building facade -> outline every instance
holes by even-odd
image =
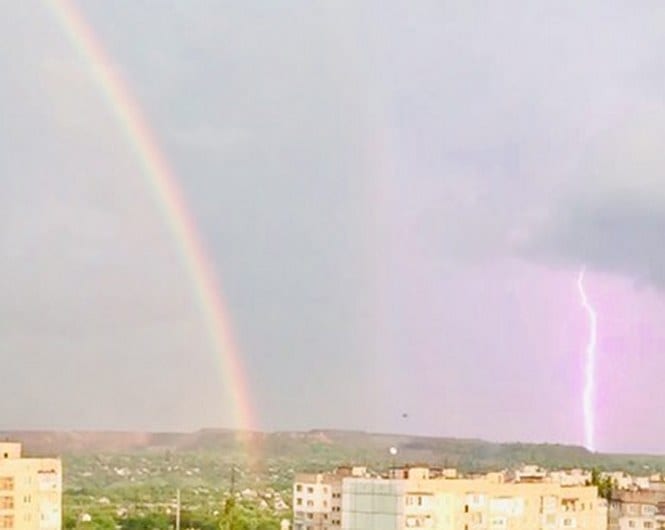
[[[23,458],[21,454],[21,444],[16,443],[0,442],[0,530],[60,530],[62,517],[61,507],[62,503],[62,469],[60,460],[52,458]]]
[[[403,530],[414,528],[441,530],[607,530],[607,504],[599,496],[594,486],[566,485],[543,478],[539,481],[530,476],[528,480],[507,480],[505,474],[497,473],[471,478],[460,478],[454,475],[438,473],[434,476],[424,466],[391,471],[387,477],[353,476],[341,476],[341,521],[339,526],[329,525],[330,518],[314,516],[294,519],[296,530]],[[310,508],[323,507],[313,502]],[[310,495],[317,496],[316,490],[311,490]],[[302,489],[294,494],[306,492]]]
[[[342,496],[342,529],[366,529],[401,530],[407,527],[407,510],[409,514],[408,519],[410,523],[414,521],[415,511],[425,512],[429,507],[426,501],[417,507],[409,506],[409,511],[406,504],[408,487],[405,480],[392,478],[386,479],[367,478],[363,479],[344,480]]]
[[[665,530],[665,490],[657,489],[650,490],[618,491],[613,492],[610,504],[609,525],[609,530]]]
[[[308,474],[301,473],[296,475],[293,488],[293,530],[337,530],[341,529],[342,503],[342,485],[343,479],[353,477],[357,478],[366,476],[367,472],[366,468],[357,466],[343,466],[330,473]]]

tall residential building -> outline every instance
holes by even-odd
[[[23,458],[21,454],[21,444],[17,443],[0,442],[0,530],[61,530],[62,476],[61,460],[53,458]]]
[[[665,529],[665,491],[659,488],[654,489],[629,491],[623,490],[615,490],[612,494],[610,505],[609,524],[610,530],[660,530]]]
[[[341,530],[407,530],[413,528],[423,528],[435,530],[607,530],[607,505],[593,486],[568,486],[542,478],[540,481],[530,476],[528,480],[507,480],[505,473],[495,473],[473,478],[457,478],[455,474],[437,472],[434,476],[424,466],[391,471],[387,478],[365,476],[341,476]],[[321,512],[311,515],[294,519],[297,530],[333,530]],[[294,495],[308,491],[295,489]],[[316,490],[313,486],[310,495],[316,496]],[[316,500],[309,508],[316,509]],[[321,489],[325,482],[321,474]],[[321,496],[318,506],[323,507]],[[303,488],[307,487],[305,483],[300,483]],[[301,502],[306,502],[304,495]]]
[[[358,477],[367,476],[367,470],[363,467],[344,466],[337,468],[334,472],[313,474],[300,473],[296,475],[293,488],[293,512],[294,516],[293,525],[293,530],[337,530],[341,529],[342,503],[342,480],[346,477]]]
[[[407,479],[377,479],[343,482],[343,503],[342,530],[401,530],[411,528],[425,528],[443,530],[545,530],[551,529],[604,530],[606,526],[606,504],[598,497],[596,487],[565,486],[547,481],[505,482],[502,474],[494,474],[484,477],[468,479],[429,478],[426,469],[411,469]]]

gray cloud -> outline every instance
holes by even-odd
[[[577,266],[584,264],[597,269],[631,277],[639,283],[651,283],[661,288],[665,286],[665,253],[660,242],[665,228],[665,204],[634,197],[618,197],[595,202],[579,202],[557,212],[557,216],[546,226],[536,233],[526,245],[525,252],[529,255],[556,263]]]
[[[340,2],[327,6],[307,2],[254,6],[241,2],[143,2],[87,0],[79,4],[116,68],[137,98],[177,176],[217,272],[242,350],[254,399],[267,428],[334,426],[400,429],[393,411],[407,406],[441,422],[435,426],[423,419],[411,429],[448,434],[564,438],[537,418],[526,418],[521,432],[499,425],[482,431],[484,410],[504,401],[517,408],[522,401],[511,393],[516,372],[509,359],[518,355],[523,390],[560,368],[561,350],[530,355],[540,344],[520,308],[529,273],[510,260],[523,257],[532,268],[587,265],[661,285],[665,262],[657,240],[663,224],[665,152],[659,142],[665,136],[663,11],[646,4],[624,7],[601,2],[543,5],[421,2]],[[0,51],[0,186],[0,328],[12,383],[2,390],[31,404],[26,410],[7,411],[6,421],[38,426],[47,421],[76,426],[77,420],[103,426],[193,426],[230,421],[223,388],[179,252],[130,143],[83,62],[41,2],[13,3],[0,21],[0,32],[9,44]],[[79,405],[73,387],[96,398],[98,413]],[[572,381],[558,381],[548,395],[571,395]],[[190,390],[185,404],[178,405],[173,389],[183,384]],[[45,412],[38,390],[54,398]],[[488,395],[468,396],[468,385]],[[59,380],[48,375],[63,365]],[[560,319],[547,313],[544,323]]]
[[[665,253],[659,241],[665,222],[665,155],[658,139],[665,134],[665,107],[662,102],[646,105],[632,103],[606,122],[602,129],[586,140],[576,171],[579,178],[567,188],[566,195],[552,202],[543,215],[532,223],[517,244],[528,255],[556,263],[587,264],[597,269],[631,277],[640,283],[649,283],[662,288],[665,275]]]

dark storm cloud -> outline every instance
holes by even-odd
[[[550,201],[540,218],[528,224],[521,243],[526,255],[556,263],[577,266],[584,263],[596,269],[630,277],[640,284],[651,284],[660,288],[665,287],[665,251],[660,243],[665,225],[665,155],[660,140],[665,134],[665,100],[648,97],[646,104],[642,98],[625,102],[612,113],[605,115],[600,128],[581,143],[577,163],[568,171],[577,177],[567,187],[565,193]]]
[[[602,201],[578,201],[556,211],[555,217],[538,230],[524,249],[527,255],[554,263],[576,266],[586,265],[594,269],[631,277],[639,284],[652,284],[665,289],[665,248],[662,243],[665,232],[665,204],[646,198],[625,196],[609,198]]]

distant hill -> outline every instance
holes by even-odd
[[[0,439],[21,441],[24,445],[24,452],[29,455],[57,455],[75,456],[116,453],[121,454],[150,452],[209,453],[241,454],[250,442],[265,461],[277,459],[295,462],[297,468],[348,463],[356,463],[379,466],[395,463],[425,463],[431,465],[455,467],[466,471],[499,469],[531,463],[552,467],[599,467],[605,469],[623,469],[636,473],[648,473],[658,470],[665,470],[665,457],[649,455],[594,454],[581,447],[555,444],[495,443],[479,440],[368,433],[359,431],[327,430],[315,430],[304,432],[248,432],[218,429],[206,429],[188,433],[164,433],[97,431],[0,431]],[[396,447],[399,451],[395,458],[389,457],[389,447]]]

